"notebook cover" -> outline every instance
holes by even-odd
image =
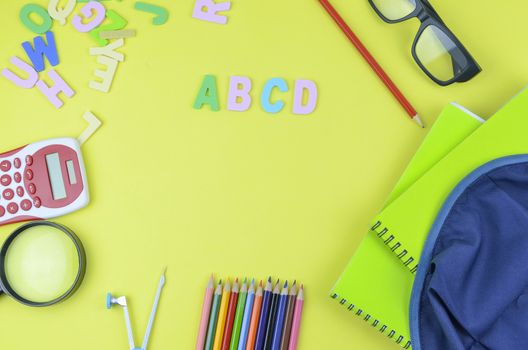
[[[451,191],[465,176],[478,167],[492,160],[505,156],[528,153],[528,90],[525,89],[515,97],[489,120],[453,150],[388,206],[373,221],[370,235],[380,240],[393,255],[397,256],[412,273],[416,272],[417,266],[427,234],[436,216],[445,200]]]
[[[383,243],[371,235],[366,235],[343,273],[330,294],[351,312],[367,321],[403,346],[409,348],[410,344],[409,340],[410,334],[408,323],[408,307],[412,284],[408,271],[402,267],[401,263],[391,255],[387,253]],[[484,120],[456,104],[452,104],[445,107],[390,195],[386,205],[390,204],[394,200],[424,173],[446,154],[481,125]]]

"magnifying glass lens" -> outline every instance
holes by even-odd
[[[71,237],[55,227],[44,225],[36,225],[28,228],[16,237],[10,245],[5,256],[5,268],[6,278],[13,291],[20,296],[32,302],[43,303],[54,300],[64,295],[74,285],[79,269],[79,258],[77,249]]]

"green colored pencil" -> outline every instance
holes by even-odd
[[[220,280],[216,288],[214,295],[210,316],[207,333],[206,341],[204,350],[212,350],[215,336],[216,330],[217,321],[220,307],[220,303],[222,295],[222,281]]]
[[[240,337],[241,328],[243,321],[243,315],[244,313],[247,294],[247,283],[245,279],[242,285],[241,289],[239,293],[238,302],[233,327],[231,340],[229,350],[237,350]]]

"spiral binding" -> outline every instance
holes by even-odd
[[[388,338],[394,339],[396,343],[401,345],[405,349],[409,349],[411,346],[411,341],[409,340],[404,344],[405,337],[400,335],[395,339],[396,331],[392,329],[386,334]],[[363,316],[364,310],[355,306],[357,305],[352,304],[348,304],[347,310],[351,312],[355,309],[358,309],[354,312],[356,316]],[[347,299],[342,298],[340,299],[338,294],[333,293],[331,296],[332,299],[339,300],[339,304],[345,306],[347,305]],[[380,333],[385,333],[389,329],[387,325],[383,324],[379,329]],[[362,319],[366,322],[370,322],[372,318],[372,315],[367,313]],[[371,326],[376,328],[380,325],[380,321],[377,319],[373,319],[375,320],[371,322]]]
[[[403,248],[401,242],[397,241],[395,236],[389,233],[389,229],[385,227],[382,228],[382,221],[378,221],[369,229],[376,234],[396,255],[403,263],[407,267],[411,270],[411,273],[415,274],[417,270],[418,266],[418,261],[413,257],[409,255],[407,250]]]

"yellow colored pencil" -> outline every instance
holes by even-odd
[[[213,345],[213,350],[221,350],[222,343],[223,339],[223,335],[226,322],[228,308],[231,291],[231,287],[229,281],[227,281],[224,287],[224,290],[222,296],[218,318],[217,323],[215,338]]]

